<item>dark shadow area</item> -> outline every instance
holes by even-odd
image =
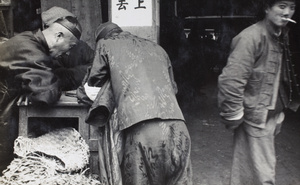
[[[74,129],[78,130],[78,118],[48,118],[44,117],[40,118],[36,117],[31,117],[29,118],[28,119],[28,133],[29,137],[38,137],[42,135],[57,129],[65,128],[69,127],[76,128]]]
[[[14,31],[18,33],[25,31],[29,31],[34,30],[40,28],[42,28],[41,11],[41,1],[39,0],[16,0],[18,1],[13,1],[14,5],[13,14],[14,14],[13,19]]]

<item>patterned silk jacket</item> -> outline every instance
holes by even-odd
[[[142,121],[158,118],[161,119],[170,119],[185,120],[176,99],[177,87],[174,80],[172,67],[168,55],[160,46],[155,43],[135,36],[127,32],[122,32],[117,36],[107,39],[101,39],[97,44],[96,52],[93,64],[88,81],[90,86],[96,86],[101,87],[109,78],[111,83],[113,95],[116,103],[116,108],[118,113],[119,129],[122,130]]]

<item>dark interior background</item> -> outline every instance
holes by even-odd
[[[160,43],[167,51],[173,63],[174,71],[176,80],[179,86],[179,91],[178,98],[181,104],[188,101],[192,100],[199,90],[203,86],[207,83],[215,82],[222,69],[226,65],[226,61],[229,52],[231,39],[243,29],[259,20],[264,13],[262,7],[261,0],[173,0],[160,2],[161,7],[160,16],[161,22],[160,39]],[[290,31],[290,47],[292,54],[292,59],[295,64],[298,75],[300,72],[300,66],[299,62],[300,56],[300,25],[289,23]],[[299,1],[296,1],[297,5],[293,19],[300,23],[300,18]]]

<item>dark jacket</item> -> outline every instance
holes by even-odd
[[[91,49],[88,44],[83,41],[80,40],[77,45],[72,48],[67,52],[70,54],[64,54],[57,58],[59,59],[53,61],[53,71],[55,75],[59,78],[59,82],[61,89],[65,91],[77,89],[81,84],[87,72],[88,67],[90,67],[93,61],[94,55],[94,50]]]
[[[50,68],[52,60],[49,54],[49,49],[41,30],[29,31],[21,33],[10,39],[0,46],[0,86],[1,92],[0,110],[1,118],[3,117],[4,109],[21,94],[27,94],[30,101],[34,103],[36,102],[48,104],[51,104],[55,102],[60,98],[61,92],[58,86],[58,81]]]
[[[286,91],[280,91],[276,97],[274,97],[279,89],[280,88],[274,89],[274,85],[276,84],[275,77],[280,71],[282,66],[286,65],[287,59],[283,54],[288,45],[288,35],[287,31],[282,32],[282,37],[276,37],[271,27],[265,22],[265,21],[261,21],[245,29],[232,40],[231,48],[231,52],[226,65],[222,73],[219,77],[219,83],[218,81],[219,90],[218,99],[221,112],[221,116],[225,118],[232,117],[243,111],[244,113],[244,121],[249,124],[256,127],[264,128],[267,118],[268,112],[271,106],[272,98],[280,100],[285,106],[289,106],[289,100],[287,97]],[[283,82],[283,75],[279,82],[279,86],[281,89]],[[287,79],[286,73],[282,73],[286,77]]]

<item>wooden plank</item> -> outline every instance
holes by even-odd
[[[19,124],[18,135],[21,136],[28,136],[28,122],[27,111],[26,107],[19,107]]]
[[[7,37],[10,38],[14,35],[13,22],[13,9],[12,5],[1,5],[0,8],[1,14],[3,15],[2,17],[4,18],[4,22],[6,30]]]

